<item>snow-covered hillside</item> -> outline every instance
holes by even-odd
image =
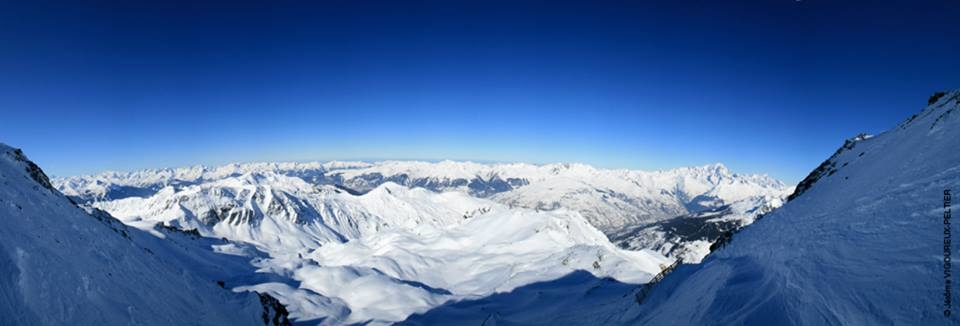
[[[270,172],[250,172],[239,176],[178,188],[167,186],[148,198],[132,197],[111,201],[93,203],[92,207],[107,211],[128,224],[145,228],[161,223],[187,230],[196,229],[201,235],[219,238],[223,237],[254,244],[266,250],[285,252],[310,250],[325,242],[342,242],[394,227],[411,227],[422,224],[442,226],[461,223],[464,215],[484,208],[485,202],[459,193],[433,194],[423,189],[401,189],[389,184],[361,196],[357,196],[329,185],[315,186],[300,179]]]
[[[0,143],[0,288],[0,324],[5,325],[117,325],[126,324],[149,325],[255,325],[264,323],[261,316],[264,312],[257,295],[248,293],[236,294],[217,286],[214,280],[194,270],[176,257],[182,257],[177,248],[135,229],[130,229],[104,215],[89,215],[51,187],[44,173],[18,150]]]
[[[954,197],[960,186],[960,92],[954,91],[932,98],[930,106],[894,128],[874,137],[862,135],[849,140],[805,180],[791,201],[735,235],[725,247],[707,257],[702,264],[681,267],[654,288],[641,306],[632,302],[619,322],[655,325],[699,325],[730,324],[797,325],[955,325],[959,323],[955,301],[945,306],[956,294],[952,265],[944,259],[958,253],[947,205],[955,205]]]
[[[463,223],[445,227],[423,224],[410,228],[391,228],[349,242],[324,244],[299,260],[281,256],[271,263],[276,269],[287,269],[300,284],[297,289],[273,283],[256,285],[247,288],[271,293],[287,303],[294,317],[306,320],[326,317],[332,323],[353,323],[371,320],[378,322],[399,322],[414,313],[422,313],[449,302],[479,298],[502,292],[507,292],[531,283],[549,281],[579,271],[586,271],[596,278],[609,278],[628,284],[639,284],[647,281],[670,261],[657,253],[649,251],[624,251],[613,246],[604,235],[590,225],[576,211],[539,212],[513,210],[489,201],[489,209],[467,218]],[[341,314],[322,315],[331,308],[316,310],[313,297],[319,294],[346,308]],[[392,186],[391,191],[409,191],[406,187]]]

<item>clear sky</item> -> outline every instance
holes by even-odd
[[[358,159],[402,159],[552,162],[581,162],[607,168],[657,169],[722,162],[737,172],[764,173],[796,183],[847,139],[860,131],[876,133],[891,127],[922,108],[932,91],[960,87],[960,1],[657,1],[430,2],[342,0],[237,2],[149,1],[88,2],[84,5],[35,1],[0,1],[0,141],[21,148],[52,175],[248,161]]]

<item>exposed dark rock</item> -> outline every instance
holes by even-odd
[[[111,215],[107,212],[97,208],[88,207],[83,209],[92,217],[105,224],[112,230],[117,233],[125,237],[129,238],[128,226],[122,222]]]
[[[683,263],[682,259],[678,259],[668,266],[662,266],[661,272],[656,275],[648,282],[640,286],[638,290],[634,295],[635,300],[638,305],[642,305],[644,300],[654,287],[660,282],[668,275],[680,265]]]
[[[487,180],[477,177],[471,180],[468,185],[471,194],[478,197],[486,197],[497,193],[509,191],[513,189],[513,186],[507,181],[502,179],[497,176],[493,176]],[[456,185],[452,185],[450,186],[457,187]]]
[[[787,200],[790,201],[796,198],[808,190],[818,181],[822,178],[833,175],[837,170],[836,166],[839,156],[846,151],[851,150],[856,146],[857,142],[865,140],[869,137],[861,133],[855,137],[847,140],[845,142],[832,156],[823,162],[797,185],[793,194],[789,195]]]
[[[48,176],[44,173],[40,167],[33,162],[28,159],[24,154],[21,149],[15,149],[11,154],[15,160],[23,162],[26,166],[25,168],[31,178],[39,184],[44,187],[50,190],[55,190],[49,180]]]
[[[280,302],[280,301],[268,294],[262,293],[257,293],[259,297],[261,304],[263,307],[262,319],[265,325],[285,326],[292,324],[289,320],[289,313],[285,307]]]
[[[932,105],[938,101],[941,98],[947,94],[946,92],[940,91],[932,94],[928,99],[928,105]]]
[[[157,223],[153,228],[160,231],[165,231],[169,232],[185,234],[186,235],[195,238],[201,238],[202,236],[197,229],[182,229],[175,226],[166,225],[161,223]]]
[[[400,174],[385,176],[377,171],[357,176],[346,180],[340,175],[328,176],[322,179],[325,184],[331,184],[352,194],[359,195],[367,192],[387,182],[391,182],[411,188],[422,188],[436,192],[441,192],[452,188],[466,187],[471,195],[478,197],[487,197],[498,193],[510,191],[518,187],[529,185],[529,180],[522,178],[510,178],[504,179],[495,175],[485,179],[479,176],[470,179],[460,178],[449,179],[443,178],[412,178],[407,174]]]
[[[348,193],[355,196],[359,196],[363,194],[363,192],[358,191],[341,184],[335,183],[334,186],[335,187]]]
[[[200,218],[200,222],[206,225],[210,226],[214,225],[222,220],[221,213],[220,215],[216,209],[211,209],[201,214]]]

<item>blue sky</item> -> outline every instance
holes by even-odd
[[[907,1],[877,2],[806,1],[524,2],[439,2],[363,1],[165,2],[0,3],[0,141],[22,149],[53,175],[247,161],[357,159],[447,159],[487,161],[582,162],[608,168],[656,169],[721,162],[738,172],[765,173],[796,183],[848,138],[861,131],[875,133],[891,127],[923,107],[927,96],[935,90],[960,87],[958,3],[954,1]]]

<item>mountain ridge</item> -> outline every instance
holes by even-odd
[[[198,166],[187,168],[139,171],[127,173],[108,172],[95,175],[53,179],[58,189],[81,202],[119,199],[136,196],[148,196],[168,185],[188,185],[255,171],[269,171],[299,177],[313,184],[334,184],[362,193],[388,181],[411,187],[419,187],[437,191],[462,191],[478,197],[493,197],[498,201],[520,206],[542,209],[549,209],[562,204],[556,198],[567,196],[581,196],[588,192],[595,192],[587,196],[599,197],[602,205],[610,206],[601,214],[593,214],[586,209],[580,210],[600,229],[620,228],[628,222],[637,222],[668,218],[690,213],[690,209],[700,209],[695,202],[711,198],[697,198],[702,195],[718,198],[730,203],[761,193],[765,195],[780,195],[790,191],[787,185],[766,175],[733,173],[720,163],[701,166],[655,171],[597,169],[584,164],[564,164],[536,165],[523,163],[495,164],[491,165],[466,162],[445,161],[437,163],[397,161],[386,161],[379,163],[267,163],[233,164],[210,168]],[[651,206],[651,201],[665,205],[660,207]],[[546,197],[537,194],[553,192]],[[640,199],[632,200],[623,196]]]
[[[131,216],[121,206],[127,202],[141,202],[139,198],[150,198],[199,186],[215,184],[251,174],[298,178],[305,194],[315,187],[332,186],[349,194],[362,195],[384,184],[395,183],[409,188],[424,189],[439,193],[461,193],[478,198],[487,198],[510,207],[520,207],[539,211],[566,208],[579,212],[609,237],[615,237],[622,248],[633,249],[659,248],[663,254],[675,255],[689,261],[698,261],[714,240],[714,236],[750,223],[757,214],[748,207],[724,214],[739,220],[733,223],[694,219],[680,220],[698,213],[732,206],[740,208],[748,203],[758,206],[778,206],[793,189],[767,175],[734,173],[720,163],[658,171],[612,170],[598,169],[585,164],[559,164],[539,165],[522,163],[488,164],[448,161],[434,162],[386,161],[378,163],[336,162],[322,163],[270,163],[232,164],[215,167],[192,166],[188,168],[138,171],[129,173],[108,172],[93,176],[54,179],[55,186],[79,202],[108,210],[119,216]],[[703,225],[695,228],[669,229],[658,227],[637,230],[638,225],[654,225],[668,220]],[[222,220],[222,214],[210,211],[235,210],[229,207],[189,210],[195,216],[204,216],[202,220]],[[242,218],[260,214],[251,207],[242,212]],[[204,230],[202,225],[190,224],[184,227]],[[323,211],[324,207],[307,205],[307,209]],[[694,229],[705,227],[714,231],[700,233]],[[141,212],[154,217],[159,213]],[[291,194],[291,203],[299,195]]]

